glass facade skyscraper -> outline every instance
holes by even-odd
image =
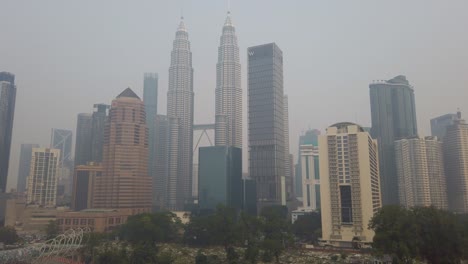
[[[240,148],[223,146],[214,146],[212,147],[203,147],[199,148],[199,175],[198,179],[199,195],[199,208],[202,210],[215,210],[217,206],[221,204],[233,208],[242,209],[243,205],[243,201],[242,163],[242,152]]]
[[[256,181],[257,185],[257,197],[260,211],[263,206],[270,205],[285,205],[286,196],[284,182],[285,184],[285,156],[284,114],[283,69],[283,53],[275,43],[262,45],[248,48],[248,123],[249,167],[250,177]]]
[[[8,172],[10,152],[12,136],[12,132],[14,115],[16,95],[15,77],[13,74],[6,72],[0,72],[0,194],[6,191]]]
[[[39,144],[21,144],[21,148],[20,155],[18,171],[17,192],[23,194],[26,190],[27,178],[29,175],[30,171],[30,167],[32,155],[32,149],[35,148],[39,148]]]
[[[370,84],[370,96],[372,125],[371,132],[372,138],[377,139],[379,146],[379,154],[382,196],[382,201],[384,205],[391,204],[399,204],[398,193],[398,178],[396,168],[395,158],[394,141],[400,139],[417,136],[417,127],[415,103],[414,90],[407,80],[405,76],[399,76],[387,81],[378,81]]]
[[[446,114],[432,119],[430,120],[431,130],[431,135],[437,137],[439,141],[443,141],[444,138],[446,133],[447,127],[453,125],[455,121],[456,119],[457,121],[457,114],[455,114],[449,113],[451,114]]]
[[[156,148],[155,134],[156,132],[155,121],[157,113],[158,86],[158,77],[157,73],[145,73],[144,76],[143,103],[144,101],[146,116],[146,121],[149,133],[148,142],[149,157],[148,162],[148,173],[153,179],[155,176],[155,172],[156,162],[155,158],[156,154]]]
[[[92,114],[86,113],[79,113],[77,119],[76,138],[74,164],[76,166],[80,165],[84,165],[88,162],[92,160]]]

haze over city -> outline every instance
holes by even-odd
[[[247,47],[274,41],[282,49],[284,60],[284,89],[289,98],[290,134],[291,153],[296,155],[299,135],[308,128],[324,129],[336,121],[352,121],[370,127],[369,84],[374,80],[385,80],[404,74],[415,90],[417,115],[420,135],[430,135],[429,118],[446,113],[467,110],[468,82],[468,37],[466,33],[468,1],[348,1],[231,1],[230,8],[238,37],[242,70],[244,141],[244,161],[247,157],[247,120],[246,116],[247,76]],[[37,143],[48,147],[51,127],[75,130],[77,113],[92,111],[93,103],[108,103],[124,89],[130,86],[141,98],[144,72],[157,72],[159,76],[158,113],[166,113],[168,70],[174,34],[182,14],[190,37],[194,71],[195,123],[214,123],[214,114],[217,48],[228,5],[226,1],[88,1],[68,2],[48,0],[42,1],[6,1],[2,3],[1,23],[0,69],[16,74],[17,95],[8,185],[8,189],[16,187],[20,143]]]

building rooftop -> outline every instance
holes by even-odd
[[[135,98],[140,99],[132,89],[128,87],[129,88],[127,88],[121,93],[117,96],[117,98],[126,97],[131,98]]]

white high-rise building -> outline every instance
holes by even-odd
[[[57,191],[60,157],[60,149],[40,148],[33,148],[32,151],[31,165],[27,183],[27,203],[48,207],[56,207]]]
[[[395,141],[395,157],[398,179],[399,200],[401,205],[410,208],[416,206],[434,206],[441,209],[447,209],[447,203],[446,184],[443,161],[442,143],[435,137],[429,137],[423,138],[415,137],[413,138],[403,139]]]
[[[328,128],[326,134],[319,136],[319,154],[322,230],[322,239],[336,246],[345,247],[351,247],[353,242],[358,242],[367,244],[373,241],[374,232],[367,228],[371,219],[381,206],[381,199],[377,142],[359,125],[345,122],[333,125]]]
[[[223,27],[218,50],[217,76],[216,91],[215,144],[218,146],[232,146],[242,148],[242,101],[241,78],[241,68],[239,56],[239,49],[235,32],[235,28],[231,20],[229,11]]]
[[[172,210],[184,210],[184,204],[189,202],[192,198],[193,134],[194,101],[193,80],[192,55],[190,49],[190,43],[188,37],[188,33],[182,18],[176,33],[171,54],[171,64],[169,70],[169,80],[167,108],[167,116],[169,123],[168,162],[167,193],[167,209]]]
[[[461,117],[461,113],[458,111],[456,120],[454,120],[454,124],[447,127],[443,145],[444,150],[445,170],[447,181],[447,189],[449,206],[450,210],[459,213],[468,213],[468,124]]]
[[[319,154],[318,147],[313,145],[301,145],[300,148],[301,169],[302,177],[302,187],[303,205],[302,209],[307,212],[314,211],[320,208],[320,186],[319,163]]]

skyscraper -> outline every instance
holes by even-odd
[[[40,148],[32,148],[32,156],[30,169],[30,173],[28,178],[27,197],[27,204],[34,204],[46,207],[52,207],[56,206],[57,200],[57,188],[60,158],[60,149]]]
[[[468,124],[461,117],[461,113],[457,112],[457,118],[454,122],[454,124],[447,127],[446,134],[443,145],[444,150],[445,170],[447,181],[447,189],[449,206],[450,210],[459,213],[468,213]]]
[[[148,171],[149,175],[153,178],[155,177],[156,155],[157,148],[155,139],[156,135],[155,136],[156,130],[155,123],[157,112],[158,86],[158,77],[157,73],[145,73],[144,76],[143,103],[144,101],[146,116],[146,121],[148,128],[149,133],[148,144],[149,152],[148,167]]]
[[[12,132],[14,115],[16,95],[15,77],[13,74],[6,72],[0,72],[0,194],[6,191],[8,172],[10,152],[12,136]]]
[[[434,206],[441,209],[447,209],[446,177],[444,171],[442,144],[436,137],[429,137],[421,138],[415,137],[413,138],[403,139],[395,141],[395,153],[398,181],[399,199],[401,205],[410,208],[416,206]]]
[[[87,162],[92,161],[92,115],[88,113],[79,113],[77,120],[76,136],[75,153],[75,160],[74,165],[76,166],[81,165],[85,165]]]
[[[300,145],[300,156],[301,164],[303,195],[302,201],[303,203],[303,209],[306,211],[314,211],[320,209],[320,183],[319,160],[319,153],[318,146],[310,145]]]
[[[249,167],[250,177],[257,181],[257,196],[259,204],[259,211],[263,206],[270,205],[285,205],[286,196],[284,182],[285,184],[285,139],[284,126],[283,57],[282,52],[275,43],[262,45],[248,48],[248,108],[249,158]]]
[[[322,239],[337,246],[350,247],[355,240],[364,243],[372,243],[374,234],[372,230],[368,229],[368,225],[371,219],[381,206],[378,152],[377,142],[360,126],[352,123],[336,123],[328,128],[326,134],[319,137],[321,209],[322,227]]]
[[[103,169],[100,163],[89,162],[85,165],[76,166],[74,174],[73,187],[73,191],[71,205],[72,209],[76,211],[92,208],[92,204],[94,192],[94,189],[96,185],[96,179],[102,176]]]
[[[166,208],[167,194],[168,160],[168,141],[169,125],[168,121],[167,116],[163,115],[156,115],[155,126],[156,127],[155,136],[156,149],[155,156],[155,173],[153,177],[153,211],[158,210]]]
[[[454,124],[454,122],[457,118],[457,114],[453,114],[449,113],[432,119],[430,120],[431,128],[431,135],[437,137],[439,141],[443,141],[445,136],[447,127]]]
[[[176,34],[171,55],[171,64],[169,70],[169,80],[167,110],[167,116],[169,123],[168,164],[168,182],[167,193],[168,191],[167,208],[170,210],[183,210],[185,205],[191,201],[192,194],[193,138],[194,95],[193,90],[193,79],[192,56],[190,49],[190,43],[188,37],[188,33],[182,18],[178,28]]]
[[[60,151],[59,167],[58,178],[58,183],[59,189],[58,195],[71,195],[72,191],[72,184],[73,164],[71,152],[72,142],[72,130],[59,129],[53,128],[51,132],[51,142],[50,149],[59,149]]]
[[[379,146],[379,151],[380,169],[382,193],[382,200],[384,205],[391,204],[398,204],[398,184],[395,158],[394,141],[399,139],[417,136],[417,127],[414,90],[405,77],[401,75],[387,81],[380,81],[370,84],[370,98],[372,122],[371,134],[373,139],[377,139]]]
[[[105,104],[94,104],[95,110],[92,115],[92,159],[90,159],[94,162],[102,162],[103,154],[104,136],[104,132],[105,128],[108,118],[108,110],[110,106]]]
[[[125,208],[131,209],[133,214],[151,211],[151,194],[152,188],[151,177],[148,176],[147,166],[148,162],[148,130],[146,124],[144,105],[138,96],[129,88],[127,88],[113,100],[109,115],[109,120],[106,125],[104,136],[103,161],[103,172],[102,177],[96,177],[96,187],[94,191],[93,199],[92,203],[94,208],[110,208],[114,209]]]
[[[286,94],[283,98],[284,111],[283,109],[284,119],[283,121],[284,125],[284,152],[285,156],[284,163],[284,168],[285,172],[284,174],[286,182],[286,190],[287,200],[293,199],[294,193],[294,185],[293,170],[290,156],[289,133],[289,114],[288,101],[288,97]]]
[[[301,154],[300,149],[302,145],[312,145],[318,147],[318,136],[320,135],[320,131],[316,129],[312,129],[314,130],[307,130],[304,134],[299,136],[298,153],[298,161],[296,165],[295,166],[295,191],[296,197],[301,197],[303,196],[302,189],[303,191],[302,170],[302,162],[300,158]]]
[[[27,179],[29,175],[32,156],[32,150],[33,148],[37,148],[40,146],[37,144],[21,144],[21,148],[20,155],[18,171],[17,192],[20,193],[24,193],[26,189]]]
[[[199,208],[203,210],[209,210],[214,211],[219,204],[238,209],[242,209],[243,198],[242,174],[242,152],[241,148],[222,146],[215,146],[211,147],[201,147],[199,150],[199,176],[198,180],[199,194]]]
[[[239,56],[239,48],[237,44],[237,38],[235,32],[235,28],[231,20],[229,11],[223,27],[218,50],[217,77],[216,90],[215,145],[220,146],[234,146],[242,149],[242,101],[241,78],[241,68]]]

